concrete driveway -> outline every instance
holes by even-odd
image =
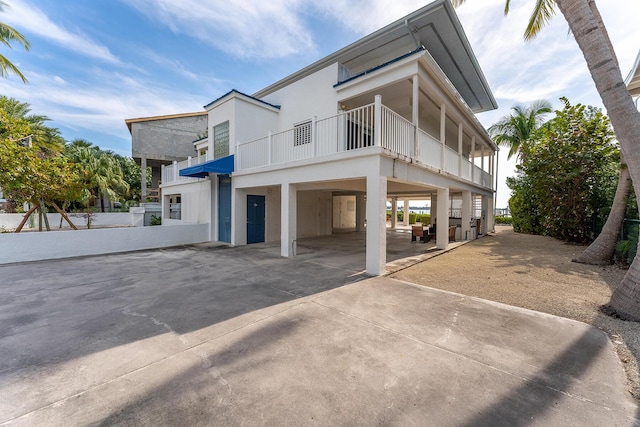
[[[305,244],[296,259],[281,259],[273,247],[211,248],[206,245],[0,267],[0,425],[431,425],[435,426],[520,425],[600,425],[639,426],[635,405],[626,392],[623,370],[605,333],[584,324],[384,278],[365,279],[349,261],[355,255]]]

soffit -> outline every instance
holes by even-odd
[[[345,65],[354,76],[413,51],[421,45],[425,47],[474,113],[498,108],[490,89],[453,8],[448,0],[437,0],[422,8],[295,73],[258,92],[254,96],[260,98],[337,62]]]

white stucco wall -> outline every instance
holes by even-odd
[[[337,114],[338,108],[337,94],[333,86],[337,82],[338,72],[338,64],[336,63],[311,75],[293,83],[265,97],[264,101],[281,106],[279,117],[279,131],[293,128],[294,124],[310,119],[316,115],[319,120]]]
[[[211,183],[209,179],[202,179],[192,182],[187,182],[180,184],[162,186],[162,199],[163,225],[182,223],[198,223],[196,224],[209,223],[211,220]],[[181,220],[176,220],[169,219],[167,201],[170,195],[181,195]]]
[[[209,229],[209,224],[183,224],[174,226],[138,227],[43,232],[15,233],[0,234],[0,264],[62,258],[123,252],[197,243],[208,241]]]
[[[345,195],[347,196],[333,196],[333,228],[356,228],[356,196]]]
[[[126,212],[103,213],[99,212],[92,215],[92,225],[96,226],[117,225],[135,225],[132,213]],[[0,227],[7,229],[15,229],[24,218],[24,214],[20,213],[0,213]],[[77,226],[86,226],[86,217],[82,214],[75,214],[67,213],[71,221]],[[57,213],[48,213],[47,216],[51,229],[55,229],[59,228],[60,222],[60,215]],[[38,216],[36,213],[33,217],[35,226],[37,228]],[[63,219],[61,227],[66,228],[70,225]],[[44,220],[43,225],[44,228]]]
[[[297,237],[300,238],[327,235],[331,235],[332,197],[331,192],[327,191],[299,191],[297,197]]]

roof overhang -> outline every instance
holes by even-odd
[[[424,46],[429,52],[472,110],[477,113],[497,108],[497,103],[492,93],[474,54],[460,22],[449,0],[436,0],[422,8],[281,80],[254,94],[255,98],[261,98],[337,62],[345,66],[355,75],[366,71]]]
[[[136,118],[129,119],[125,119],[125,122],[128,128],[130,133],[131,133],[133,123],[148,122],[162,120],[181,118],[199,116],[207,115],[206,110],[201,112],[183,113],[179,114],[167,115],[155,116]]]
[[[180,170],[178,175],[183,176],[197,178],[206,178],[210,173],[219,174],[232,174],[234,171],[234,155],[230,155],[225,157],[205,162],[189,167]]]
[[[625,81],[628,90],[631,96],[640,96],[640,52],[639,52],[632,69]]]

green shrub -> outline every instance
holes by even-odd
[[[507,225],[512,225],[512,217],[510,216],[496,216],[495,218],[495,222],[496,224]]]
[[[409,215],[409,223],[411,224],[415,224],[416,222],[416,220],[417,214],[410,212]]]
[[[416,214],[416,222],[418,222],[422,224],[430,224],[431,220],[431,215],[429,214]]]
[[[615,261],[620,264],[628,264],[628,257],[631,246],[631,242],[628,240],[621,240],[617,242],[615,249]]]
[[[162,218],[158,216],[154,215],[152,215],[150,221],[150,225],[152,226],[161,225],[162,221]]]

